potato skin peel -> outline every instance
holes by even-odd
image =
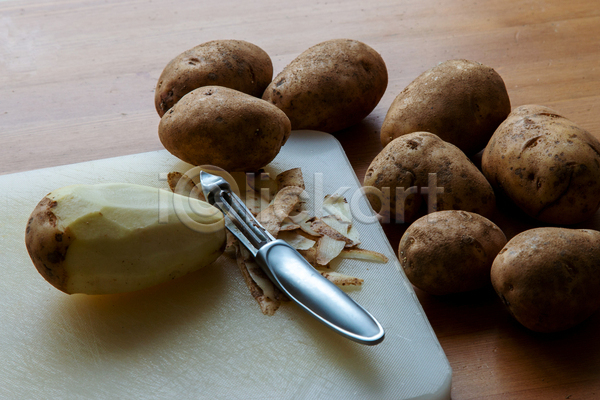
[[[196,89],[186,95],[162,117],[158,128],[159,137],[164,147],[174,155],[184,161],[194,165],[214,165],[229,171],[255,171],[263,167],[273,160],[289,137],[291,131],[290,120],[280,109],[265,101],[232,89],[216,86],[208,86]]]
[[[482,171],[494,188],[508,197],[527,214],[543,222],[562,225],[574,224],[590,219],[600,206],[600,142],[591,134],[549,108],[537,105],[525,105],[515,109],[497,129],[485,150],[482,159]]]
[[[57,226],[57,218],[53,211],[57,203],[49,198],[45,196],[37,205],[34,209],[28,221],[26,231],[25,242],[28,252],[31,256],[34,265],[40,274],[51,284],[58,289],[64,292],[68,278],[66,270],[60,266],[64,260],[72,238],[68,229],[59,229]]]
[[[377,106],[387,87],[388,79],[387,69],[384,60],[374,49],[359,41],[346,39],[336,39],[323,42],[311,47],[302,53],[281,71],[266,89],[262,98],[284,111],[289,118],[294,130],[306,129],[323,131],[332,133],[356,124],[366,117]]]
[[[449,60],[424,72],[406,87],[393,101],[387,113],[381,128],[380,139],[383,147],[399,136],[419,131],[426,131],[436,134],[443,140],[454,144],[469,156],[482,150],[498,126],[510,112],[511,108],[508,94],[503,80],[495,70],[478,62],[466,60]]]
[[[400,261],[405,273],[412,284],[428,293],[435,295],[443,295],[480,289],[490,284],[490,270],[495,257],[508,241],[502,230],[489,220],[477,214],[464,211],[449,210],[431,213],[415,221],[406,231],[400,241],[398,252]]]
[[[259,47],[251,43],[240,40],[216,40],[201,44],[180,54],[168,63],[160,75],[155,92],[155,108],[161,118],[167,111],[185,95],[191,91],[200,87],[213,85],[231,88],[259,98],[271,81],[273,73],[272,61],[267,53]]]
[[[522,325],[531,330],[539,332],[553,332],[565,330],[579,324],[600,308],[600,232],[591,230],[546,227],[527,230],[513,237],[500,252],[494,261],[491,271],[491,280],[495,290],[509,311]]]

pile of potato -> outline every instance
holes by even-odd
[[[598,210],[600,203],[600,143],[594,136],[551,109],[537,105],[523,105],[512,110],[504,82],[494,70],[481,64],[465,60],[449,60],[423,73],[402,91],[393,102],[382,125],[381,142],[385,147],[368,168],[364,181],[371,204],[383,220],[409,224],[400,241],[398,255],[406,275],[415,286],[431,294],[442,295],[479,289],[491,284],[511,314],[524,326],[534,331],[551,332],[567,329],[583,321],[600,307],[600,232],[566,227],[589,220]],[[504,232],[491,220],[497,216],[496,199],[516,205],[522,212],[538,222],[539,226],[519,233],[508,242]],[[483,150],[481,171],[467,158]]]
[[[535,331],[564,330],[582,321],[600,307],[600,232],[566,227],[589,220],[600,207],[600,143],[594,136],[551,109],[537,105],[523,105],[512,110],[504,79],[492,68],[470,60],[449,60],[429,69],[415,79],[393,101],[382,124],[380,140],[383,148],[368,168],[363,182],[366,195],[382,223],[397,223],[406,228],[397,253],[406,275],[416,287],[435,295],[474,290],[491,284],[518,322]],[[230,171],[255,171],[272,161],[288,138],[291,130],[310,129],[335,132],[360,122],[377,106],[387,88],[388,76],[384,59],[366,44],[354,40],[341,39],[322,42],[303,52],[273,79],[273,66],[267,53],[251,43],[229,40],[208,42],[180,54],[165,67],[155,91],[156,108],[161,118],[158,137],[172,154],[194,165],[212,164]],[[510,241],[494,221],[498,214],[498,204],[512,203],[540,225],[516,235]],[[470,157],[482,153],[480,169]]]
[[[273,160],[289,136],[290,130],[308,129],[334,132],[358,123],[374,109],[386,90],[388,77],[384,61],[376,51],[362,42],[346,39],[336,39],[317,44],[301,54],[272,80],[273,68],[269,55],[256,45],[240,40],[222,40],[207,42],[182,53],[167,64],[160,77],[155,92],[155,105],[161,120],[159,126],[159,137],[165,148],[178,158],[195,165],[215,165],[229,171],[256,171]]]

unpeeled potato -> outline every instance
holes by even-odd
[[[471,60],[448,60],[424,72],[406,87],[393,101],[387,113],[381,128],[381,143],[385,146],[395,138],[414,132],[423,131],[434,133],[443,140],[455,145],[469,156],[482,150],[498,126],[507,116],[511,110],[509,97],[503,79],[493,68]]]
[[[493,263],[491,271],[491,280],[495,290],[511,314],[524,326],[534,331],[543,332],[552,332],[564,330],[579,324],[600,308],[600,232],[593,230],[585,230],[549,227],[527,230],[513,237],[499,253]]]
[[[421,205],[427,203],[429,211],[462,210],[477,213],[489,218],[495,211],[495,196],[492,188],[483,175],[465,154],[452,144],[444,141],[434,134],[426,132],[415,132],[397,138],[387,145],[374,159],[366,172],[363,185],[373,209],[384,218],[401,222],[412,222],[419,216]]]
[[[482,172],[496,190],[506,196],[531,217],[547,223],[565,225],[583,222],[591,218],[600,206],[600,141],[588,132],[550,108],[538,105],[525,105],[516,108],[497,129],[483,153],[482,162]]]
[[[479,289],[490,285],[490,269],[497,254],[505,245],[507,240],[502,230],[491,221],[480,215],[463,211],[448,210],[431,213],[419,219],[409,226],[400,241],[398,253],[401,264],[410,282],[417,287],[433,295],[443,295]]]
[[[186,94],[198,87],[216,85],[234,89],[256,97],[261,97],[264,90],[271,81],[273,73],[273,67],[269,55],[261,48],[251,43],[240,40],[214,40],[199,45],[180,54],[168,63],[160,75],[155,92],[155,106],[158,113],[161,117]]]
[[[159,137],[165,148],[174,155],[184,161],[194,165],[213,165],[229,171],[255,171],[263,167],[273,160],[290,135],[290,121],[284,113],[273,105],[263,100],[232,89],[216,86],[209,86],[196,89],[186,95],[162,117],[159,126]]]
[[[294,131],[303,129],[335,132],[356,124],[369,115],[379,102],[387,87],[388,77],[386,66],[381,56],[369,46],[359,41],[347,39],[336,39],[320,43],[304,51],[278,74],[266,89],[262,98],[280,108],[289,117]]]

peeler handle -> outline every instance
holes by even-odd
[[[261,247],[256,256],[257,261],[269,276],[286,295],[306,311],[323,323],[347,338],[363,344],[372,345],[380,343],[384,338],[384,330],[377,320],[366,310],[335,285],[326,279],[317,271],[292,247],[283,240],[275,240]]]

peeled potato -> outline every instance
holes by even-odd
[[[55,190],[43,198],[33,211],[27,225],[25,241],[28,252],[37,270],[47,281],[58,289],[67,293],[107,294],[133,291],[156,285],[162,282],[179,277],[208,265],[218,258],[224,250],[225,240],[224,220],[221,211],[205,202],[154,188],[130,184],[100,184],[96,185],[72,185]]]

